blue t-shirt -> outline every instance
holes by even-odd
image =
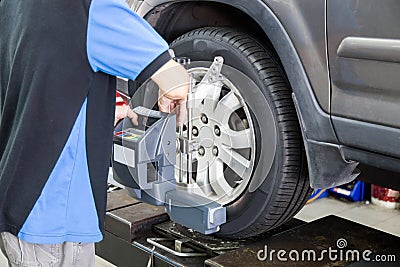
[[[23,240],[30,243],[51,244],[66,242],[98,242],[103,238],[98,224],[98,219],[89,176],[86,151],[86,133],[86,100],[85,100],[67,141],[51,174],[41,194],[18,235]],[[89,17],[87,33],[87,56],[91,67],[95,72],[100,71],[113,75],[133,79],[148,65],[168,49],[168,45],[154,30],[148,23],[132,11],[124,0],[92,0],[89,12]]]

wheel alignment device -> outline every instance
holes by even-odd
[[[124,120],[120,125],[121,131],[116,131],[114,135],[114,145],[112,161],[114,179],[120,183],[133,189],[134,197],[143,202],[158,206],[165,205],[170,218],[176,222],[203,234],[211,234],[219,231],[221,225],[226,222],[226,208],[216,202],[192,192],[192,153],[196,151],[199,146],[196,141],[192,140],[192,131],[184,131],[183,126],[179,126],[179,136],[176,135],[176,116],[148,109],[144,107],[137,107],[132,110],[138,115],[138,126]],[[192,77],[186,107],[187,122],[186,129],[190,129],[190,125],[193,118],[193,107],[201,103],[207,96],[208,90],[201,89],[221,82],[222,77],[220,73],[223,65],[223,57],[216,57],[212,65],[200,83],[196,87]],[[179,150],[180,153],[178,183],[176,181],[175,174],[176,154]]]

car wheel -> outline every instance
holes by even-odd
[[[181,36],[172,42],[171,46],[177,57],[190,57],[191,63],[186,65],[196,81],[201,81],[216,56],[222,56],[225,61],[221,72],[223,79],[217,91],[195,108],[195,116],[190,129],[201,145],[195,155],[192,178],[197,187],[196,192],[227,207],[227,223],[222,226],[218,235],[233,238],[242,238],[256,235],[272,229],[288,221],[302,208],[309,196],[310,191],[306,161],[298,119],[292,99],[290,86],[277,58],[270,48],[262,45],[249,35],[232,29],[209,27],[194,30]]]

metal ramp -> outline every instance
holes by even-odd
[[[243,240],[226,240],[211,236],[207,236],[197,233],[170,221],[163,207],[157,207],[142,203],[130,197],[122,189],[109,194],[104,241],[96,245],[96,254],[119,267],[162,266],[210,266],[214,267],[229,266],[355,266],[377,266],[376,256],[384,256],[389,260],[389,255],[395,257],[395,261],[387,262],[381,266],[400,266],[400,238],[353,222],[334,216],[330,216],[308,223],[294,219],[288,223],[259,237]],[[292,250],[298,251],[300,257],[298,261],[292,261],[289,257]],[[372,252],[368,256],[370,262],[363,260],[362,253],[367,250]],[[278,257],[278,250],[286,251],[285,256]],[[352,256],[356,249],[359,253],[359,259]],[[329,248],[338,252],[331,252],[333,259],[329,257]],[[315,261],[310,251],[315,251],[316,255]],[[322,257],[321,250],[328,250]],[[301,259],[301,253],[306,253],[305,258]],[[297,253],[293,252],[291,256],[295,257]],[[282,257],[288,259],[283,262]],[[275,251],[271,256],[271,250]]]

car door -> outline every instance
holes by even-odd
[[[331,110],[333,123],[340,141],[349,146],[394,156],[400,156],[400,33],[400,0],[327,0],[327,31],[329,66],[331,78]]]

